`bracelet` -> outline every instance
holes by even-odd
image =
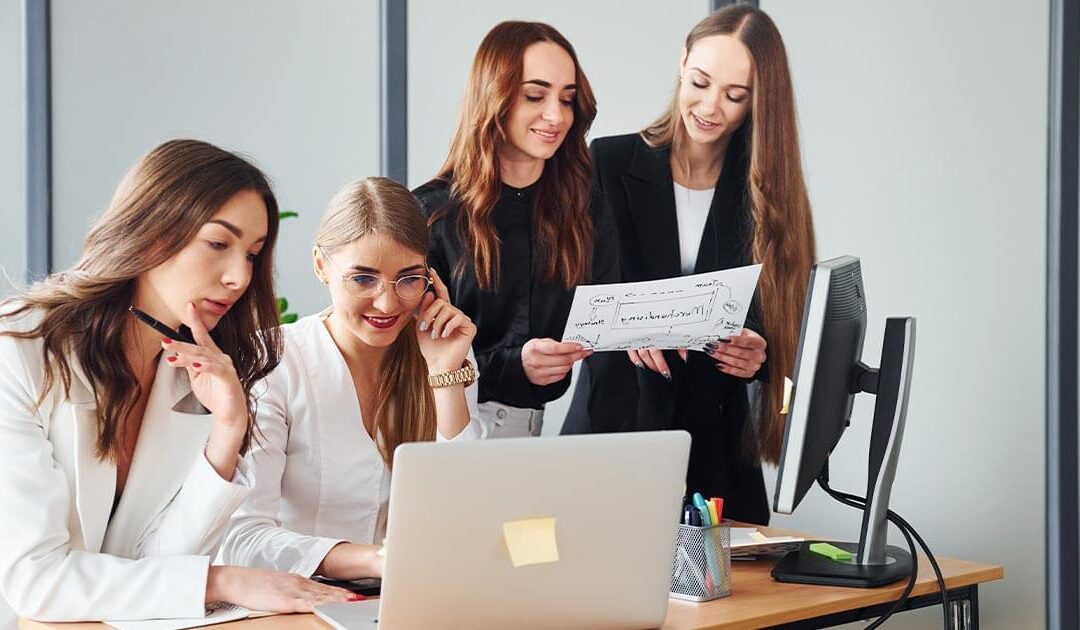
[[[428,382],[430,387],[435,388],[447,387],[457,384],[463,384],[467,387],[476,381],[478,374],[476,369],[470,361],[465,359],[461,368],[447,372],[432,375],[428,375]]]

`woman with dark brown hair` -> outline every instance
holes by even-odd
[[[416,198],[402,185],[385,177],[370,177],[347,185],[334,197],[322,219],[312,251],[314,273],[328,289],[331,307],[284,327],[285,350],[280,365],[264,380],[257,419],[260,439],[245,458],[255,479],[254,490],[235,514],[221,551],[225,562],[345,580],[382,575],[382,557],[377,554],[385,533],[394,449],[405,442],[480,439],[488,433],[477,418],[475,374],[470,347],[476,330],[472,322],[449,302],[445,284],[426,264],[430,234]]]
[[[734,5],[711,14],[690,31],[680,57],[678,85],[669,111],[640,133],[598,139],[591,145],[598,189],[613,212],[618,229],[622,278],[626,281],[649,280],[759,263],[763,266],[753,310],[742,335],[710,343],[708,353],[647,350],[596,355],[585,362],[564,433],[681,428],[693,434],[687,490],[725,498],[725,515],[744,521],[766,523],[770,515],[759,460],[776,462],[781,448],[784,426],[781,414],[784,377],[793,370],[807,280],[815,253],[810,207],[801,165],[793,91],[783,41],[773,22],[764,12],[746,5]],[[753,416],[761,421],[753,426],[746,384],[756,377],[763,382]]]
[[[560,343],[576,284],[617,280],[614,227],[602,204],[591,204],[591,163],[584,138],[596,114],[595,99],[570,43],[552,27],[543,23],[510,21],[498,24],[485,36],[475,55],[459,122],[446,162],[436,179],[414,191],[422,202],[432,233],[430,264],[448,283],[452,302],[472,318],[479,329],[474,344],[480,372],[480,415],[494,424],[493,437],[540,435],[544,405],[567,391],[572,365],[592,353],[576,343]]]
[[[283,573],[209,564],[231,514],[251,488],[238,458],[252,440],[252,385],[276,366],[280,351],[273,286],[272,255],[278,224],[278,207],[264,174],[244,159],[201,141],[175,140],[156,147],[130,170],[86,239],[81,259],[70,270],[52,275],[0,305],[0,511],[7,516],[0,527],[0,591],[20,616],[56,621],[203,617],[207,602],[228,601],[256,609],[285,612],[310,609],[319,602],[347,600],[349,593]],[[130,315],[136,308],[154,328]]]

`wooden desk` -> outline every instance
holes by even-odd
[[[775,562],[771,560],[733,561],[732,596],[700,604],[671,599],[663,629],[745,629],[778,626],[786,628],[820,628],[879,616],[900,595],[907,581],[875,589],[828,587],[780,583],[771,579],[770,572]],[[978,628],[978,584],[1003,579],[1004,567],[939,557],[956,629]],[[214,630],[326,630],[330,627],[313,615],[291,615],[254,619],[212,626]],[[940,605],[935,576],[929,564],[920,554],[918,580],[905,610]],[[19,626],[23,630],[101,630],[107,626],[95,623],[67,624],[45,624],[21,620]],[[782,535],[778,530],[768,530],[771,535]]]

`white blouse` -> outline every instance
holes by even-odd
[[[681,270],[684,275],[688,275],[694,272],[701,241],[714,194],[715,188],[703,189],[689,189],[675,182],[674,189],[679,241]]]
[[[331,309],[283,327],[285,348],[281,362],[259,389],[255,439],[245,461],[254,479],[254,489],[235,514],[218,558],[221,563],[277,569],[310,577],[333,546],[344,541],[362,544],[380,543],[385,531],[385,516],[389,499],[390,473],[375,442],[364,427],[352,377],[344,359],[323,322]],[[477,412],[477,384],[465,388],[471,421],[452,441],[486,438],[491,429],[482,423]],[[440,433],[436,440],[447,441]]]

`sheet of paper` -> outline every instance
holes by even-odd
[[[740,334],[758,281],[761,264],[660,280],[602,285],[577,286],[562,341],[576,342],[597,351],[618,351],[646,348],[703,350],[705,343]]]
[[[504,539],[514,568],[530,565],[555,562],[559,561],[555,527],[556,520],[554,517],[536,518],[503,522]]]
[[[730,530],[730,546],[732,555],[737,556],[751,554],[757,554],[761,555],[783,553],[797,549],[804,539],[799,537],[779,536],[767,537],[755,528],[733,527]]]
[[[207,626],[243,619],[250,617],[266,616],[274,613],[264,613],[254,612],[236,605],[220,602],[215,602],[204,617],[185,619],[162,619],[135,621],[105,621],[104,623],[118,630],[174,630]]]

